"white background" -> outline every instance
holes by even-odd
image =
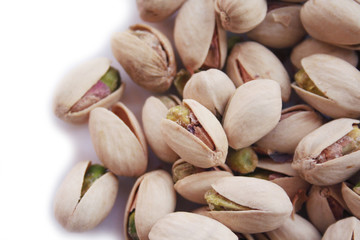
[[[68,71],[79,64],[94,57],[103,56],[110,58],[116,68],[120,69],[122,78],[127,84],[122,101],[139,117],[144,100],[150,93],[133,84],[129,78],[112,56],[110,45],[110,37],[114,32],[123,31],[130,25],[142,22],[138,16],[135,0],[105,0],[101,1],[83,0],[63,0],[59,1],[31,0],[0,1],[0,105],[1,116],[0,133],[1,138],[0,179],[0,216],[1,220],[0,235],[2,240],[13,239],[88,239],[122,239],[122,221],[126,198],[135,180],[121,176],[119,192],[115,207],[108,217],[95,229],[85,233],[69,233],[58,224],[53,215],[53,199],[57,189],[68,171],[79,161],[84,160],[98,161],[91,142],[86,124],[77,126],[62,122],[52,114],[52,100],[56,86]],[[174,22],[173,18],[164,23],[153,24],[172,39],[171,32]],[[160,163],[156,160],[151,160],[150,169],[157,168]]]

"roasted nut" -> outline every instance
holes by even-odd
[[[153,22],[158,22],[163,20],[167,18],[177,10],[185,1],[185,0],[170,1],[166,0],[136,0],[137,7],[139,11],[140,16],[144,21]]]
[[[254,171],[258,163],[258,157],[255,151],[250,147],[247,147],[242,149],[236,150],[230,148],[228,152],[228,157],[227,155],[226,163],[230,168],[232,170],[239,173],[244,174],[250,173]]]
[[[354,217],[349,217],[344,219],[343,219],[336,222],[329,226],[324,235],[322,239],[323,240],[336,240],[340,239],[347,240],[355,240],[360,239],[360,220]]]

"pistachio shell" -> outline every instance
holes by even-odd
[[[132,112],[124,105],[119,102],[113,106],[112,112],[104,108],[96,108],[90,113],[89,124],[89,129],[92,141],[97,155],[104,165],[117,175],[122,176],[138,176],[145,172],[148,159],[146,142],[140,126]]]
[[[171,177],[165,170],[155,170],[147,173],[138,178],[132,189],[125,209],[124,222],[124,231],[126,240],[132,239],[127,235],[128,220],[130,212],[135,208],[135,222],[136,230],[139,240],[147,240],[150,231],[155,222],[165,215],[174,211],[176,203],[176,196]]]
[[[265,17],[267,9],[267,5],[265,0],[251,0],[253,1],[239,0],[236,1],[232,0],[215,0],[215,10],[219,18],[224,29],[236,33],[242,33],[247,32],[255,27],[261,23]]]
[[[168,109],[158,98],[151,96],[145,101],[142,111],[142,121],[144,129],[145,134],[148,142],[151,148],[157,157],[166,162],[172,163],[176,161],[179,157],[167,144],[163,138],[160,130],[161,124],[161,120],[166,118],[166,116]]]
[[[353,129],[352,124],[359,124],[358,120],[343,118],[345,119],[338,119],[327,123],[315,130],[303,138],[298,145],[295,151],[292,167],[299,172],[300,176],[304,178],[307,181],[313,184],[322,186],[335,184],[344,181],[360,169],[360,163],[358,159],[360,156],[360,151],[356,151],[338,158],[321,163],[316,163],[316,157],[326,148],[347,134]]]
[[[140,17],[145,21],[152,22],[158,22],[163,20],[167,18],[175,12],[185,1],[185,0],[170,1],[166,0],[136,0],[138,10],[139,10]]]
[[[265,149],[269,152],[275,152],[293,154],[296,147],[302,138],[314,130],[322,125],[323,119],[311,108],[305,105],[297,105],[284,109],[282,112],[282,117],[279,122],[274,129],[256,143],[256,145],[263,149]]]
[[[235,87],[233,83],[226,74],[219,70],[215,69],[208,69],[210,70],[198,72],[193,75],[186,84],[184,90],[183,94],[184,98],[189,98],[197,101],[208,109],[216,116],[222,116],[225,110],[226,105],[228,101],[235,91]]]
[[[175,190],[182,196],[186,199],[194,202],[202,204],[206,204],[206,200],[204,199],[204,195],[207,190],[211,189],[211,184],[215,182],[218,179],[224,177],[233,175],[231,171],[227,165],[222,164],[220,169],[218,170],[206,171],[198,173],[193,174],[186,177],[177,181],[174,186]],[[177,165],[186,161],[180,159],[173,164],[173,169]]]
[[[263,79],[254,81],[251,81],[244,84],[237,89],[232,97],[229,101],[224,117],[223,124],[230,146],[235,149],[239,149],[249,146],[257,141],[271,131],[276,126],[280,119],[281,109],[282,104],[281,99],[280,87],[275,81]]]
[[[207,217],[192,213],[184,212],[174,212],[176,213],[171,213],[162,218],[154,225],[149,234],[149,240],[168,240],[171,235],[171,240],[225,240],[237,240],[236,235],[229,229],[219,222]]]
[[[342,191],[342,196],[347,206],[353,215],[357,217],[358,218],[360,218],[360,196],[357,194],[351,189],[349,187],[344,181],[342,184],[341,193]]]
[[[288,5],[290,6],[285,6],[268,11],[264,20],[258,26],[247,33],[248,37],[265,45],[266,46],[274,48],[285,48],[294,46],[297,43],[306,35],[305,29],[303,27],[300,18],[300,13],[301,5]]]
[[[301,19],[305,29],[311,36],[319,40],[333,44],[351,45],[360,43],[360,3],[353,0],[339,0],[335,1],[319,0],[308,0],[301,9]],[[336,16],[334,13],[334,9],[336,9]]]
[[[299,69],[301,68],[301,59],[308,56],[315,54],[321,53],[331,55],[342,59],[348,62],[353,66],[357,66],[358,62],[358,57],[355,51],[345,49],[323,42],[317,40],[312,38],[307,38],[293,49],[290,56],[292,64]]]
[[[197,137],[175,122],[168,119],[163,119],[161,123],[161,129],[163,137],[169,146],[184,160],[198,167],[207,168],[220,165],[225,162],[228,148],[228,142],[224,131],[220,123],[211,112],[199,103],[191,99],[184,99],[183,104],[187,106],[194,114],[211,139],[215,146],[215,150],[210,149],[206,144]]]
[[[298,176],[298,174],[291,166],[291,162],[276,162],[273,160],[269,158],[261,158],[258,163],[257,167],[267,170],[272,171],[290,176]]]
[[[360,103],[360,73],[356,68],[345,61],[339,58],[324,54],[314,54],[301,60],[302,66],[307,74],[314,83],[328,98],[322,97],[298,87],[295,82],[291,85],[299,96],[313,107],[322,113],[333,118],[348,117],[355,118],[360,116],[360,109],[357,107]]]
[[[97,226],[108,215],[114,204],[117,195],[118,185],[117,178],[112,173],[108,172],[95,181],[81,199],[81,191],[86,171],[92,162],[88,161],[83,161],[76,164],[67,175],[57,192],[54,203],[55,217],[63,227],[70,231],[87,231]]]
[[[176,63],[174,53],[171,44],[165,35],[156,29],[147,25],[138,24],[130,27],[130,29],[121,33],[116,33],[112,36],[111,43],[112,51],[115,57],[134,82],[148,90],[156,92],[164,92],[169,89],[176,74]],[[165,57],[165,59],[145,41],[141,39],[133,33],[138,30],[150,33],[158,40]]]
[[[322,239],[323,240],[336,240],[340,239],[347,240],[359,240],[360,238],[360,220],[354,217],[348,217],[348,218],[340,220],[333,224],[329,226],[324,235]]]
[[[125,87],[124,83],[115,91],[108,96],[102,99],[96,103],[85,109],[77,112],[71,112],[70,109],[78,100],[82,98],[85,93],[100,80],[100,79],[107,71],[110,67],[111,60],[104,58],[97,58],[86,62],[74,69],[66,75],[58,87],[55,96],[53,106],[55,115],[66,121],[74,123],[83,123],[87,121],[89,116],[90,111],[96,107],[109,107],[121,98]]]
[[[282,101],[288,101],[290,96],[291,91],[290,84],[290,79],[288,74],[286,70],[278,58],[268,49],[262,45],[258,43],[249,41],[250,42],[239,43],[234,46],[229,56],[227,61],[226,72],[230,78],[234,83],[237,88],[249,80],[250,79],[245,79],[241,72],[244,71],[253,79],[270,79],[275,81],[280,84],[281,90]]]

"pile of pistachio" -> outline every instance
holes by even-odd
[[[360,91],[360,73],[358,63],[360,44],[360,0],[287,0],[282,2],[259,0],[136,0],[139,12],[143,21],[156,22],[177,14],[173,31],[175,46],[158,30],[146,24],[131,25],[127,31],[114,34],[111,41],[113,55],[134,82],[155,94],[146,100],[142,109],[142,125],[129,108],[119,101],[126,87],[119,74],[107,58],[98,58],[86,62],[68,74],[62,82],[55,97],[54,112],[60,118],[71,123],[87,123],[96,153],[103,166],[86,161],[76,164],[62,183],[55,199],[55,217],[69,231],[84,231],[94,228],[110,213],[117,195],[119,176],[137,177],[126,206],[124,220],[124,238],[130,240],[201,239],[270,239],[309,240],[322,239],[351,240],[360,239]],[[148,143],[157,158],[172,166],[172,171],[156,170],[145,173],[148,163]],[[204,206],[191,212],[174,212],[177,200],[176,193],[188,200]],[[182,64],[176,63],[173,46],[178,51]],[[178,90],[178,94],[169,94],[170,88]]]

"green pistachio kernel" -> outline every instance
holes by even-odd
[[[258,163],[258,159],[257,155],[254,150],[250,147],[249,147],[238,150],[235,150],[230,148],[227,157],[226,162],[229,167],[234,171],[238,172],[242,174],[246,174],[254,171]]]
[[[186,177],[199,172],[204,171],[204,169],[199,168],[189,163],[185,162],[182,163],[177,165],[172,169],[173,180],[175,184],[177,181],[182,179]]]
[[[254,172],[248,174],[245,176],[258,178],[260,179],[269,180],[270,173],[271,175],[272,173],[273,172],[266,170],[257,168]]]
[[[100,165],[96,164],[92,165],[87,169],[87,170],[85,174],[81,192],[81,197],[85,196],[84,195],[94,182],[107,172],[106,168]]]
[[[167,114],[166,118],[175,122],[184,127],[185,127],[190,124],[190,119],[189,114],[190,116],[190,111],[187,107],[180,105],[170,108]]]
[[[139,238],[137,234],[135,223],[135,208],[130,214],[128,220],[128,229],[127,227],[128,234],[132,240],[139,240]]]
[[[206,192],[204,197],[207,202],[209,206],[210,210],[215,211],[238,211],[249,210],[252,208],[245,207],[233,202],[217,193],[215,190],[211,189]]]
[[[191,73],[188,71],[184,69],[180,69],[182,70],[178,71],[174,79],[174,85],[180,95],[183,96],[183,91],[186,84],[191,77]]]
[[[111,67],[110,67],[108,71],[101,77],[100,81],[107,85],[112,93],[114,91],[117,89],[121,82],[120,74],[119,73],[115,68]]]
[[[311,92],[320,96],[327,98],[324,93],[319,90],[318,88],[303,69],[300,69],[295,75],[295,80],[298,86],[302,88],[307,91]]]

